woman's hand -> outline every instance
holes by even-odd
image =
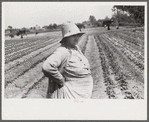
[[[64,76],[61,80],[57,79],[53,80],[61,86],[59,87],[63,87],[65,84],[65,79]]]
[[[65,79],[64,76],[60,82],[60,86],[63,87],[65,84]]]

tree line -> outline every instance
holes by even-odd
[[[114,7],[113,5],[112,12],[114,12],[113,17],[112,15],[112,20],[113,18],[116,22],[117,20],[118,27],[119,25],[122,26],[128,26],[126,25],[130,26],[128,25],[132,26],[130,25],[137,26],[143,26],[144,24],[144,19],[145,13],[144,8],[145,10],[144,6],[129,6],[115,5]]]
[[[95,17],[91,15],[89,18],[89,20],[93,26],[105,26],[109,27],[106,29],[110,30],[110,26],[116,26],[116,29],[119,29],[119,26],[135,26],[133,27],[140,26],[144,26],[145,11],[143,10],[145,9],[144,6],[128,6],[118,5],[114,5],[111,10],[113,11],[111,12],[114,12],[111,18],[108,18],[106,15],[105,19],[100,19],[98,20],[97,21]]]

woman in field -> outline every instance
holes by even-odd
[[[91,74],[90,67],[89,63],[87,59],[82,53],[79,47],[77,46],[79,39],[84,33],[81,33],[79,29],[74,23],[68,22],[63,25],[62,30],[63,39],[60,41],[61,45],[61,46],[56,49],[51,55],[51,56],[47,58],[43,65],[43,72],[48,78],[49,76],[49,84],[47,94],[47,98],[60,99],[71,99],[86,98],[90,98],[92,93],[93,85],[93,80]]]

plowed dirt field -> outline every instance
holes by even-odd
[[[144,99],[144,30],[138,30],[134,33],[131,29],[125,28],[121,28],[118,30],[112,27],[109,31],[104,28],[100,27],[98,28],[93,28],[81,30],[87,34],[82,36],[79,42],[79,45],[82,51],[89,61],[94,82],[94,85],[91,99]],[[35,37],[36,36],[26,36],[23,40],[18,38],[10,40],[5,40],[5,89],[4,98],[14,98],[33,99],[31,98],[45,99],[47,88],[48,83],[48,79],[43,75],[42,70],[42,64],[46,59],[56,48],[60,46],[61,32],[51,32],[44,34],[39,34]]]

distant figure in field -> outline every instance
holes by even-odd
[[[23,35],[21,33],[21,38],[23,38]]]
[[[36,31],[35,34],[35,36],[39,33]]]
[[[105,20],[104,22],[103,20],[102,26],[107,27],[105,26],[109,27],[106,29],[110,30],[110,24],[114,21],[112,20]]]

